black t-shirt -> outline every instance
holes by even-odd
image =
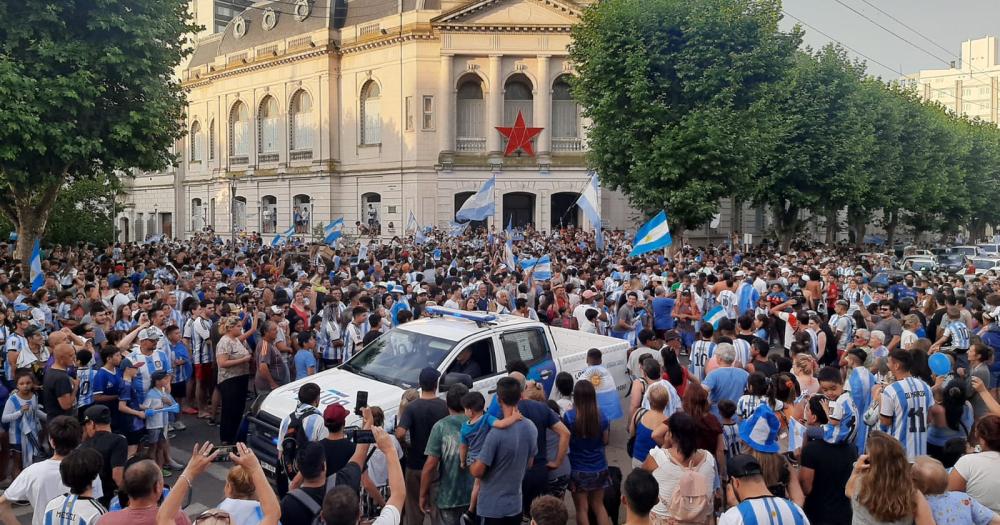
[[[107,507],[117,488],[113,478],[112,472],[115,467],[125,467],[127,459],[127,451],[128,445],[125,437],[111,432],[98,432],[94,437],[84,442],[81,447],[93,448],[101,453],[104,461],[100,475],[104,495],[99,501]]]
[[[327,472],[337,472],[346,466],[356,450],[356,445],[349,439],[344,438],[335,440],[323,439],[321,443],[325,451]]]
[[[303,503],[290,493],[283,497],[280,504],[282,523],[295,524],[310,524],[315,517]],[[361,468],[355,463],[349,463],[336,473],[335,486],[348,486],[360,494]],[[321,509],[323,500],[327,492],[327,486],[311,487],[301,489],[314,500]]]
[[[400,422],[399,426],[408,430],[409,434],[410,445],[405,458],[405,468],[421,470],[426,460],[425,450],[427,442],[434,424],[448,415],[447,405],[444,400],[436,398],[434,399],[418,399],[407,405]]]
[[[830,444],[821,439],[809,439],[802,449],[801,458],[801,467],[814,469],[812,492],[806,496],[804,510],[811,523],[815,525],[851,523],[852,513],[850,501],[845,494],[844,488],[851,474],[854,462],[858,456],[855,446],[851,443]]]
[[[44,373],[43,392],[43,406],[48,421],[50,421],[55,417],[63,415],[75,415],[75,409],[63,410],[59,404],[58,398],[66,394],[71,394],[73,390],[72,383],[69,376],[65,370],[51,368]]]
[[[534,461],[534,465],[545,465],[547,461],[546,431],[561,421],[558,415],[545,404],[537,401],[521,399],[518,403],[518,409],[524,418],[529,420],[535,425],[537,432],[537,452]]]

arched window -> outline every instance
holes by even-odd
[[[213,118],[210,122],[208,132],[208,158],[210,161],[215,159],[216,141],[216,136],[215,121]]]
[[[578,113],[578,106],[571,96],[570,87],[566,75],[562,75],[554,83],[552,89],[552,139],[575,139],[579,137]]]
[[[191,228],[193,232],[199,232],[205,227],[205,211],[203,207],[202,200],[199,198],[194,198],[191,202]]]
[[[458,151],[484,151],[486,142],[485,133],[485,109],[482,82],[478,76],[468,75],[462,79],[457,92],[457,100],[456,147]]]
[[[312,119],[312,115],[313,109],[310,95],[305,90],[300,90],[293,95],[289,113],[290,145],[290,150],[294,151],[311,150],[313,146]]]
[[[258,148],[258,153],[265,154],[277,154],[278,150],[279,131],[279,123],[278,116],[279,112],[277,100],[272,96],[266,96],[262,101],[259,108],[257,120]]]
[[[361,120],[361,145],[374,145],[380,143],[381,124],[380,111],[380,89],[377,83],[370,80],[362,87],[361,94],[360,108]]]
[[[296,233],[307,234],[310,232],[312,216],[312,205],[310,196],[303,194],[293,196],[293,222]]]
[[[517,74],[510,77],[505,84],[504,97],[504,126],[512,126],[515,122],[518,112],[522,113],[526,125],[531,127],[533,118],[533,98],[531,81],[524,74]]]
[[[203,139],[203,135],[200,123],[196,121],[192,123],[190,130],[190,160],[193,162],[199,162],[203,160],[203,150],[204,146]]]
[[[229,150],[230,156],[237,157],[245,157],[249,155],[251,147],[250,120],[248,108],[243,102],[237,102],[231,109],[229,118],[230,146]]]
[[[262,233],[276,233],[277,229],[277,198],[271,195],[265,195],[261,200],[262,204],[261,215],[261,229]]]

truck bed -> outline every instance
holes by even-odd
[[[627,355],[629,346],[627,342],[621,339],[593,334],[556,327],[550,327],[551,334],[556,347],[553,351],[553,358],[557,362],[559,370],[565,371],[575,376],[586,368],[586,354],[591,348],[596,348],[602,351],[603,357],[603,364],[611,373],[620,396],[624,397],[630,384],[626,369]]]

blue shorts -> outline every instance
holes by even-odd
[[[612,485],[608,469],[605,469],[597,472],[593,472],[571,471],[569,486],[570,492],[589,492],[608,488]]]
[[[165,434],[163,428],[158,428],[154,429],[146,429],[146,441],[148,445],[153,445],[166,440]]]

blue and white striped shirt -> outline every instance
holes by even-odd
[[[797,504],[785,499],[772,496],[766,496],[745,500],[725,512],[718,521],[718,525],[809,525],[809,521],[804,512]]]
[[[716,344],[710,341],[704,340],[698,340],[693,345],[691,350],[689,370],[700,381],[704,381],[706,375],[705,370],[708,361],[714,354]]]
[[[927,429],[929,425],[930,409],[934,403],[931,387],[918,378],[908,377],[886,387],[881,395],[880,415],[892,418],[892,423],[887,431],[902,444],[911,460],[918,456],[926,454],[927,444]]]
[[[94,380],[98,371],[97,367],[77,368],[77,378],[79,382],[78,391],[78,407],[86,407],[94,403]]]
[[[64,494],[49,501],[45,508],[44,519],[44,525],[94,525],[107,510],[94,498],[84,498],[71,494]]]
[[[830,412],[829,417],[831,422],[823,425],[823,437],[824,441],[834,444],[842,442],[853,442],[855,439],[860,416],[851,396],[850,393],[845,391],[834,401],[830,405]],[[837,420],[836,425],[831,420]]]
[[[950,342],[952,347],[959,350],[968,350],[970,346],[970,334],[967,326],[962,320],[958,320],[950,322],[945,330],[945,333],[950,336]]]
[[[863,366],[859,366],[851,370],[845,385],[845,391],[849,393],[853,401],[855,407],[860,415],[865,414],[872,401],[872,390],[876,384],[876,379],[867,368]],[[859,453],[864,453],[868,430],[863,421],[859,421],[855,442],[858,449]]]

